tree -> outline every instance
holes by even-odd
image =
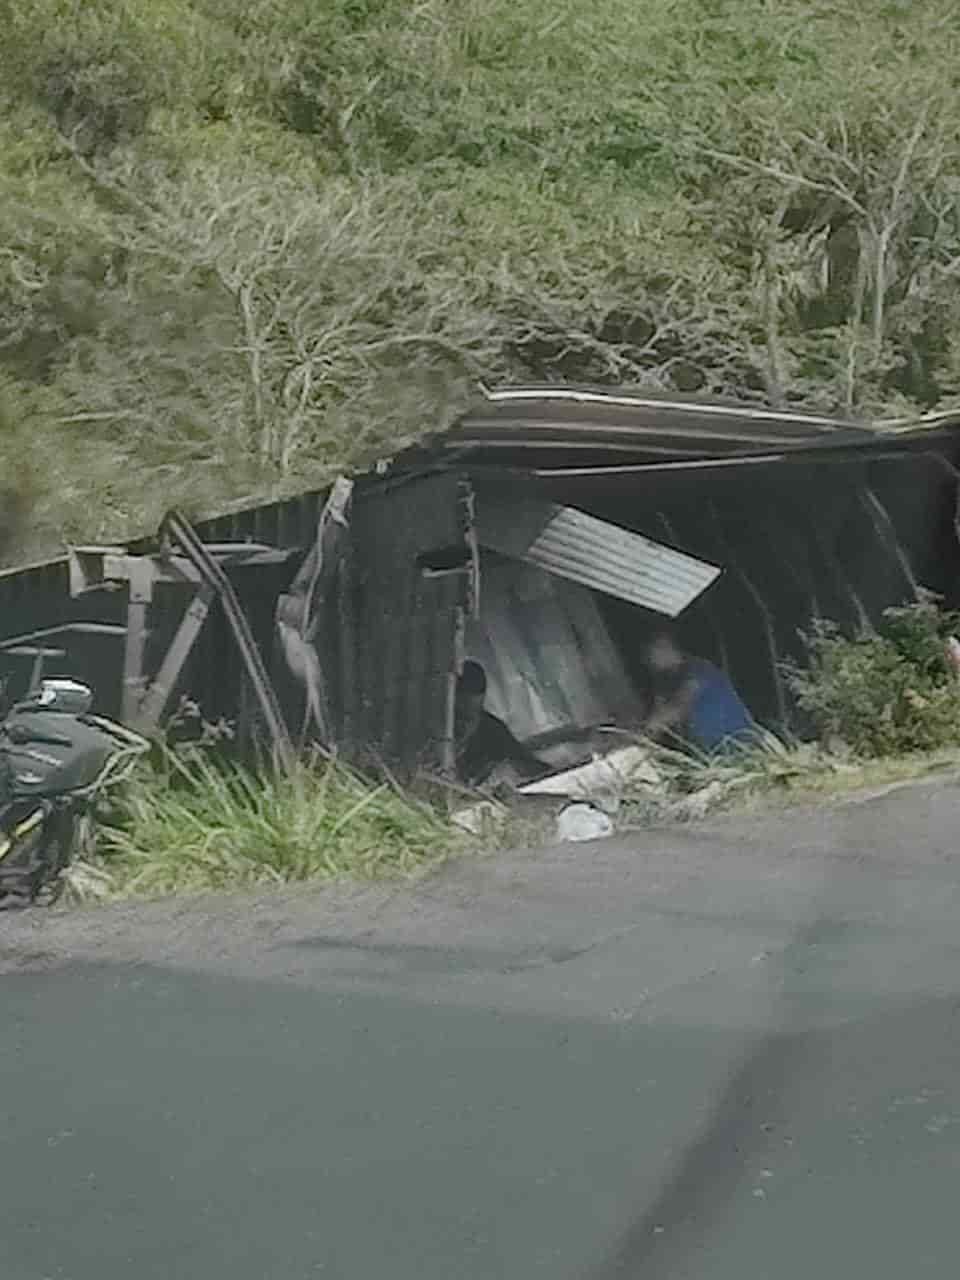
[[[671,111],[670,143],[687,163],[702,162],[706,191],[723,181],[724,198],[714,197],[719,235],[750,270],[767,353],[765,382],[769,399],[822,397],[849,412],[881,412],[900,403],[928,405],[952,386],[939,380],[937,365],[943,354],[935,316],[953,308],[950,281],[960,247],[956,184],[960,123],[952,82],[960,46],[960,21],[953,9],[930,2],[898,14],[888,6],[865,6],[855,15],[825,7],[816,13],[748,6],[726,20],[727,35],[760,42],[765,80],[755,84],[742,74],[734,90],[708,78],[693,85],[694,103],[678,116],[669,94],[658,103],[664,120]]]
[[[471,297],[471,281],[444,269],[429,233],[429,210],[416,210],[402,184],[328,182],[322,190],[291,179],[271,179],[230,162],[171,174],[155,166],[87,167],[89,179],[116,208],[102,231],[104,250],[120,265],[98,292],[99,318],[95,334],[76,333],[67,343],[57,382],[73,408],[64,422],[91,427],[115,452],[198,500],[279,492],[296,476],[318,480],[381,447],[398,446],[396,406],[424,394],[423,412],[429,412],[439,384],[452,388],[475,378],[496,345],[493,320]]]
[[[863,0],[853,10],[832,0],[614,0],[586,7],[571,0],[329,0],[149,0],[64,5],[58,0],[0,0],[0,378],[41,462],[32,518],[45,537],[115,538],[149,527],[170,500],[200,511],[322,483],[339,469],[366,465],[443,424],[481,381],[566,380],[651,386],[880,418],[950,404],[960,391],[960,216],[959,15],[943,0]]]

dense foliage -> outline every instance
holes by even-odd
[[[824,740],[838,739],[857,755],[869,757],[890,756],[905,752],[928,751],[960,744],[960,680],[947,658],[947,645],[951,636],[960,636],[960,615],[940,610],[934,600],[928,599],[906,607],[887,610],[879,629],[853,638],[845,637],[831,624],[821,624],[808,639],[809,666],[792,668],[787,674],[800,707],[808,713]]]
[[[947,0],[598,0],[171,0],[0,0],[0,397],[5,403],[0,452],[9,487],[32,485],[34,546],[19,540],[18,555],[79,535],[91,540],[150,525],[171,499],[196,509],[283,492],[392,451],[460,406],[479,380],[562,379],[701,390],[856,414],[900,414],[949,402],[960,390],[960,95],[960,8]],[[29,440],[30,475],[15,477]]]

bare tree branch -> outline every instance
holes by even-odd
[[[863,205],[843,187],[837,184],[811,179],[802,174],[792,173],[775,165],[755,161],[749,158],[721,151],[711,147],[702,146],[697,149],[702,153],[745,173],[759,173],[790,185],[816,191],[835,197],[853,211],[864,217],[869,216]]]

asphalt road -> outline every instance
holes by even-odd
[[[957,1272],[960,1165],[960,863],[960,786],[945,782],[813,811],[462,862],[409,889],[344,888],[0,918],[0,1269],[3,1280],[368,1280],[509,1280],[638,1277],[702,1280],[945,1277]]]

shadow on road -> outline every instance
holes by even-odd
[[[813,1046],[823,1041],[823,1032],[800,1029],[801,1016],[812,1011],[803,1001],[790,1000],[790,1022],[754,1042],[727,1079],[704,1126],[682,1154],[661,1191],[623,1235],[612,1252],[591,1275],[591,1280],[617,1280],[621,1277],[650,1279],[680,1276],[678,1265],[687,1252],[704,1241],[741,1185],[746,1165],[768,1145],[790,1083],[801,1077],[810,1060]],[[823,915],[797,932],[780,956],[781,997],[789,995],[790,974],[801,954],[818,943],[839,941],[848,929],[844,921]]]

